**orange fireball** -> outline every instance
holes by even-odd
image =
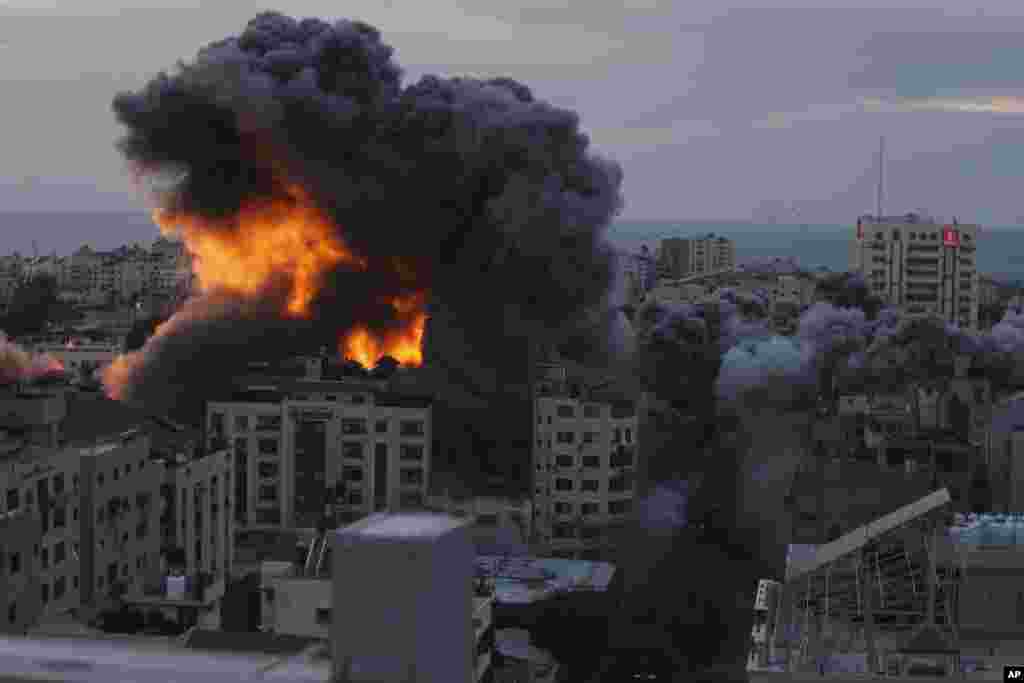
[[[200,290],[206,292],[220,290],[243,296],[257,295],[275,276],[288,275],[290,287],[285,313],[297,317],[307,315],[311,303],[322,285],[322,277],[340,264],[364,270],[367,262],[351,252],[340,240],[332,223],[308,198],[300,188],[290,188],[289,197],[245,205],[226,225],[212,224],[209,220],[189,215],[172,214],[159,210],[154,213],[154,219],[164,233],[181,236],[192,259],[192,267]]]

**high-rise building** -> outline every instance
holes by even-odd
[[[635,401],[603,399],[599,396],[572,398],[566,395],[537,397],[534,457],[534,514],[541,541],[557,554],[598,550],[610,540],[609,529],[625,522],[633,508],[635,493],[636,438],[637,424]]]
[[[662,240],[657,259],[658,278],[666,279],[678,279],[686,277],[731,269],[735,267],[735,243],[727,238],[710,233],[694,238],[670,238]]]
[[[428,397],[390,393],[365,383],[281,380],[274,384],[238,393],[231,401],[209,403],[207,417],[207,438],[212,445],[231,444],[235,459],[235,507],[239,525],[302,528],[314,528],[327,513],[354,520],[372,512],[421,508],[425,503],[430,468],[432,399]]]
[[[908,315],[938,314],[945,320],[966,329],[976,329],[978,325],[979,290],[976,255],[980,232],[979,225],[941,224],[914,214],[898,217],[860,217],[852,245],[851,268],[863,275],[871,292],[890,305],[899,307]]]

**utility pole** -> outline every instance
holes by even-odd
[[[878,168],[878,180],[876,196],[876,216],[880,222],[882,217],[884,178],[884,144],[885,138],[880,136]]]

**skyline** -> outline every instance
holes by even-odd
[[[1022,53],[1016,37],[1024,30],[1024,6],[995,0],[984,10],[962,8],[958,3],[909,1],[896,10],[881,2],[794,1],[786,8],[761,9],[750,3],[640,1],[596,8],[575,0],[555,9],[531,0],[510,7],[500,3],[442,0],[426,10],[411,3],[359,0],[346,4],[344,16],[323,0],[291,3],[290,15],[361,19],[378,26],[406,68],[406,85],[429,73],[513,77],[530,85],[541,99],[579,111],[596,151],[619,161],[625,169],[623,220],[734,220],[755,214],[764,202],[793,203],[809,223],[844,223],[874,208],[877,139],[887,136],[886,205],[896,214],[921,206],[936,214],[989,225],[1012,225],[1024,209],[1014,205],[1024,133],[1024,93],[1016,82],[1015,67]],[[110,112],[116,92],[137,89],[167,65],[194,57],[196,47],[237,31],[262,7],[246,1],[224,7],[200,0],[148,3],[96,0],[84,7],[64,1],[6,0],[0,3],[0,80],[6,92],[1,143],[7,152],[0,164],[0,205],[8,210],[147,210],[113,145],[122,132]],[[60,51],[38,48],[56,42]]]

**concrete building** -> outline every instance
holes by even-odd
[[[670,238],[662,240],[657,255],[657,269],[659,278],[673,279],[736,268],[735,244],[732,240],[709,233],[704,235],[692,238]]]
[[[473,551],[465,522],[448,516],[419,513],[399,515],[376,514],[335,532],[331,538],[333,571],[332,605],[346,607],[332,612],[331,649],[335,672],[355,683],[413,678],[424,683],[468,683],[487,680],[493,642],[493,624],[477,639],[474,626]]]
[[[91,379],[97,371],[106,367],[122,352],[122,348],[117,344],[74,340],[70,340],[64,343],[46,343],[38,344],[32,349],[37,353],[50,355],[58,359],[62,364],[66,371],[80,380]]]
[[[632,509],[636,493],[635,481],[637,417],[635,403],[627,400],[602,400],[601,396],[574,398],[563,396],[537,396],[534,457],[534,513],[539,542],[548,544],[554,554],[598,551],[610,542],[608,531],[626,520]]]
[[[900,307],[907,315],[937,313],[945,320],[967,329],[976,329],[978,325],[979,288],[976,260],[980,231],[979,225],[941,225],[913,214],[901,217],[860,217],[851,249],[851,269],[863,274],[872,292],[891,305]]]
[[[781,582],[766,579],[759,580],[753,608],[754,612],[754,623],[752,629],[752,643],[747,670],[754,670],[768,667],[769,661],[772,629],[775,623],[779,598],[782,586]]]
[[[133,429],[110,440],[79,451],[81,472],[82,601],[86,604],[101,605],[110,597],[125,594],[141,594],[145,586],[159,580],[161,541],[158,504],[165,473],[162,464],[149,459],[150,436]]]
[[[240,527],[255,526],[294,528],[315,528],[326,513],[342,519],[357,519],[371,512],[423,508],[430,474],[432,398],[393,394],[365,383],[294,380],[240,392],[229,402],[210,402],[207,413],[207,438],[210,443],[230,444],[235,458],[235,492],[236,520]]]

